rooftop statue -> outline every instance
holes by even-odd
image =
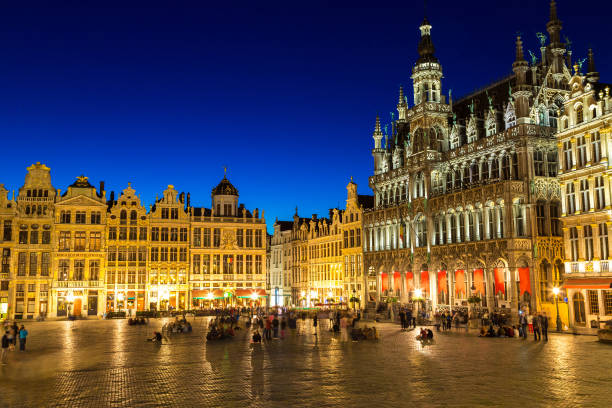
[[[534,65],[534,67],[537,63],[538,58],[537,57],[531,50],[528,50],[529,53],[531,57],[532,61],[532,65]]]
[[[546,44],[547,37],[544,33],[540,32],[539,31],[536,35],[540,42],[541,46],[541,47],[545,47],[545,42]]]

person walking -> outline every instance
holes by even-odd
[[[405,331],[406,327],[406,314],[404,310],[402,309],[401,308],[399,314],[401,325],[401,331]]]
[[[265,318],[265,323],[264,336],[265,340],[271,340],[271,322],[269,318],[267,318],[266,320]]]
[[[20,350],[21,352],[25,351],[26,343],[26,339],[28,335],[28,331],[25,329],[24,325],[22,325],[19,331],[19,340]]]
[[[280,332],[281,340],[285,338],[285,332],[287,325],[287,321],[285,316],[283,316],[280,323]]]
[[[1,345],[0,364],[2,365],[6,365],[7,363],[9,347],[10,341],[8,337],[9,333],[7,329],[2,337],[1,341]]]
[[[527,326],[528,328],[527,317],[526,315],[523,311],[520,316],[520,333],[519,333],[522,338],[526,340],[527,338]]]
[[[544,338],[544,341],[548,341],[548,327],[549,321],[547,316],[545,312],[539,316],[539,321],[541,329],[541,333]]]
[[[541,340],[540,321],[538,314],[537,313],[534,317],[533,315],[532,324],[534,336],[534,341],[538,341]]]
[[[272,321],[273,333],[273,337],[276,339],[278,339],[279,329],[279,320],[277,315],[275,314]]]
[[[348,341],[348,329],[347,320],[346,316],[342,316],[340,320],[340,324],[341,342],[343,342],[343,343]]]
[[[313,320],[314,334],[314,336],[318,336],[317,335],[318,317],[316,312],[315,312]]]

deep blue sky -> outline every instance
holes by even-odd
[[[280,2],[133,1],[88,3],[76,2],[4,2],[0,11],[0,130],[3,154],[0,163],[0,180],[10,191],[22,185],[26,167],[37,160],[51,166],[54,186],[63,190],[80,174],[88,175],[93,185],[105,179],[108,191],[123,189],[129,180],[148,205],[170,183],[180,191],[191,191],[193,205],[210,206],[210,191],[222,177],[224,164],[246,207],[264,209],[270,226],[276,217],[289,220],[297,204],[303,217],[344,203],[348,178],[353,175],[362,195],[371,193],[366,181],[372,170],[371,148],[374,117],[379,112],[386,120],[395,108],[399,84],[411,87],[410,70],[414,62],[423,12],[422,1]],[[528,49],[537,50],[536,31],[544,31],[548,16],[548,1],[430,1],[427,12],[438,56],[444,68],[443,92],[452,87],[455,98],[509,73],[514,56],[514,35],[522,31]],[[610,81],[609,17],[612,13],[610,1],[590,1],[590,7],[573,7],[569,0],[559,0],[559,14],[564,24],[563,34],[572,39],[575,57],[585,57],[587,48],[592,45],[603,81]]]

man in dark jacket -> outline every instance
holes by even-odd
[[[2,365],[6,365],[7,363],[9,346],[10,342],[8,336],[8,331],[6,331],[2,337],[1,342],[1,349],[0,362]]]
[[[544,338],[545,341],[548,341],[548,333],[547,335],[548,330],[548,326],[549,322],[548,323],[548,318],[545,312],[543,314],[539,315],[541,333]]]
[[[533,326],[534,337],[534,341],[536,341],[541,340],[540,321],[540,315],[536,314],[533,318],[532,324]]]

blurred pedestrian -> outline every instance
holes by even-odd
[[[25,351],[26,344],[26,340],[28,335],[28,331],[25,329],[24,325],[22,325],[19,331],[19,337],[20,351]]]
[[[540,322],[539,320],[541,331],[541,333],[544,338],[545,341],[548,341],[548,326],[549,322],[548,317],[547,317],[545,312],[539,316]]]
[[[5,365],[7,364],[9,346],[10,342],[8,337],[9,333],[7,329],[2,337],[1,342],[0,364]]]
[[[534,341],[536,341],[541,340],[540,321],[538,314],[536,314],[532,319],[532,324],[534,336]]]

